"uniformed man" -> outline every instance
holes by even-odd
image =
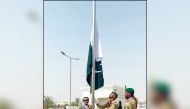
[[[118,95],[115,91],[116,91],[116,90],[112,92],[111,92],[109,96],[109,101],[105,104],[102,105],[98,103],[96,104],[98,108],[103,109],[107,108],[108,109],[118,109],[118,104],[115,100],[117,99]]]
[[[82,101],[83,103],[80,107],[79,105],[79,109],[92,109],[92,107],[93,106],[89,105],[89,98],[88,97],[84,97]]]
[[[170,88],[168,84],[164,82],[158,81],[157,81],[153,83],[152,88],[151,99],[153,108],[152,106],[151,108],[154,109],[176,109],[175,105],[174,104],[170,98]]]
[[[137,105],[138,101],[134,95],[134,89],[132,88],[126,88],[125,86],[125,99],[127,100],[125,105],[124,108],[125,109],[137,109]]]

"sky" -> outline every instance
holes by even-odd
[[[70,56],[80,58],[80,61],[72,61],[72,100],[77,97],[81,98],[82,94],[80,88],[88,86],[86,82],[86,70],[88,50],[90,38],[92,27],[92,1],[62,1],[60,2],[45,2],[44,14],[45,46],[45,66],[45,95],[49,96],[53,96],[57,101],[67,101],[69,98],[69,59],[62,55],[61,55],[60,51],[63,51]],[[102,49],[104,58],[103,61],[103,65],[105,85],[113,84],[122,87],[126,86],[134,88],[136,92],[136,96],[145,101],[146,95],[146,26],[146,6],[145,2],[117,1],[98,1],[96,5],[96,14],[98,30],[100,38],[102,45]]]

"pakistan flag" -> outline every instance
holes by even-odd
[[[95,29],[93,29],[90,42],[89,51],[88,56],[87,69],[86,73],[87,75],[86,79],[89,86],[91,87],[92,75],[93,67],[92,69],[93,63],[93,54],[95,54],[95,90],[101,88],[103,86],[104,86],[103,70],[102,65],[102,58],[103,60],[102,50],[98,34],[96,23],[95,24]],[[94,49],[95,53],[93,53],[93,47],[94,45]],[[94,33],[95,31],[95,35]]]

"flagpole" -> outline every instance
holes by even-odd
[[[93,3],[93,64],[92,68],[93,66],[92,75],[92,79],[91,77],[92,81],[92,98],[91,96],[92,100],[91,102],[93,103],[91,103],[92,107],[92,109],[95,109],[95,101],[94,103],[95,99],[95,24],[96,10],[96,1],[94,0]]]

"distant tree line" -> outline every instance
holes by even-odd
[[[45,96],[44,99],[44,109],[54,108],[58,108],[62,107],[63,108],[67,108],[65,107],[70,105],[68,104],[66,104],[63,106],[59,104],[56,104],[56,103],[53,97],[49,96]],[[80,104],[80,99],[79,98],[75,98],[75,101],[73,102],[71,102],[71,106],[79,106]]]

